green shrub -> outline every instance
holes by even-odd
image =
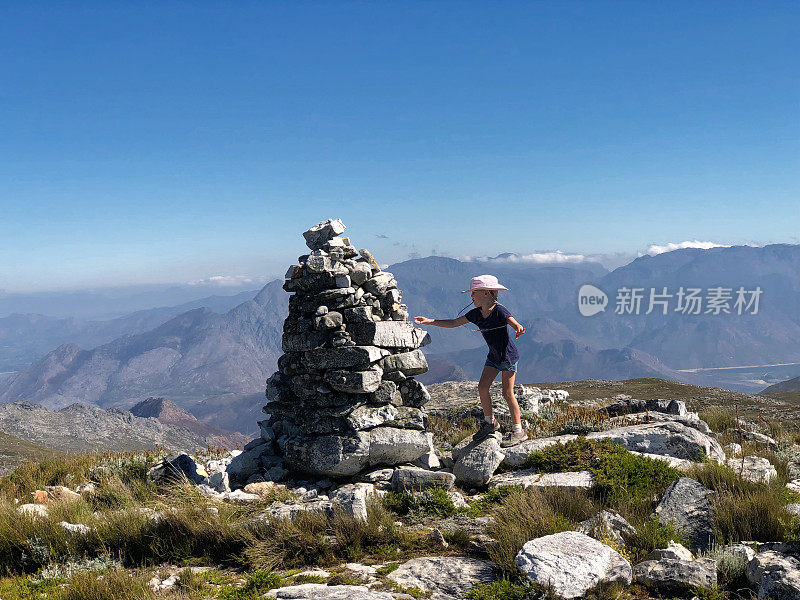
[[[720,586],[714,586],[712,587],[695,587],[693,590],[694,596],[700,600],[725,600],[726,596],[724,587]]]
[[[63,592],[62,600],[118,600],[122,598],[129,598],[139,600],[148,600],[156,598],[148,584],[146,574],[133,573],[122,570],[105,571],[101,577],[96,573],[80,573],[69,580]]]
[[[744,540],[765,541],[783,541],[792,535],[792,526],[791,521],[783,508],[787,500],[784,483],[779,476],[767,485],[743,480],[733,468],[713,462],[707,462],[692,469],[688,474],[715,493],[713,497],[715,535],[719,543],[733,543]]]
[[[454,514],[458,511],[444,488],[436,487],[429,490],[418,492],[401,491],[397,492],[389,492],[385,494],[382,500],[385,508],[399,515],[424,516],[445,518]]]
[[[519,486],[500,486],[488,490],[477,499],[471,503],[470,507],[460,511],[472,517],[477,517],[485,515],[490,509],[502,502],[502,500],[512,493],[515,489],[518,490],[523,489]]]
[[[259,596],[272,589],[280,587],[284,584],[284,578],[280,575],[274,572],[267,570],[257,570],[246,572],[244,576],[246,582],[243,588],[244,592],[251,592],[255,595]]]
[[[662,524],[656,517],[648,518],[634,522],[636,533],[627,537],[625,541],[625,548],[632,558],[632,563],[640,562],[655,549],[666,548],[670,540],[686,546],[690,544],[683,533],[677,530],[672,523]]]
[[[617,507],[626,514],[643,514],[651,511],[657,498],[671,482],[679,478],[682,474],[665,462],[633,454],[619,444],[608,439],[592,440],[580,437],[565,444],[556,444],[532,453],[526,458],[525,466],[544,472],[557,472],[587,470],[593,474],[595,481],[593,493],[603,506]]]
[[[730,429],[735,429],[737,426],[736,416],[729,408],[719,407],[710,407],[698,412],[699,418],[706,422],[711,430],[716,433],[722,433]]]
[[[485,584],[477,584],[464,595],[467,600],[525,600],[530,597],[531,589],[529,585],[514,583],[505,577],[501,578],[491,583]]]
[[[376,574],[380,576],[385,576],[398,569],[400,564],[396,562],[391,562],[376,569]]]

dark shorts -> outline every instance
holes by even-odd
[[[504,361],[498,364],[494,362],[487,358],[484,366],[493,368],[499,371],[510,371],[517,372],[518,361],[511,364],[509,361]]]

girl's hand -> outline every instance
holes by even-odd
[[[518,325],[520,326],[516,329],[516,338],[518,339],[521,335],[525,333],[525,329],[522,325]]]
[[[424,317],[420,316],[416,316],[415,318],[414,316],[414,322],[421,325],[425,325],[432,324],[434,320],[434,319]]]

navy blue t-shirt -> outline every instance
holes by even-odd
[[[506,307],[497,302],[487,318],[483,318],[479,307],[474,308],[465,314],[466,318],[480,329],[489,331],[481,331],[489,348],[487,359],[498,365],[505,361],[512,363],[519,361],[519,353],[508,332],[507,319],[512,316]]]

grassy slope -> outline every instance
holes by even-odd
[[[47,447],[17,438],[0,431],[0,475],[5,475],[27,460],[39,460],[56,457],[63,453]]]

